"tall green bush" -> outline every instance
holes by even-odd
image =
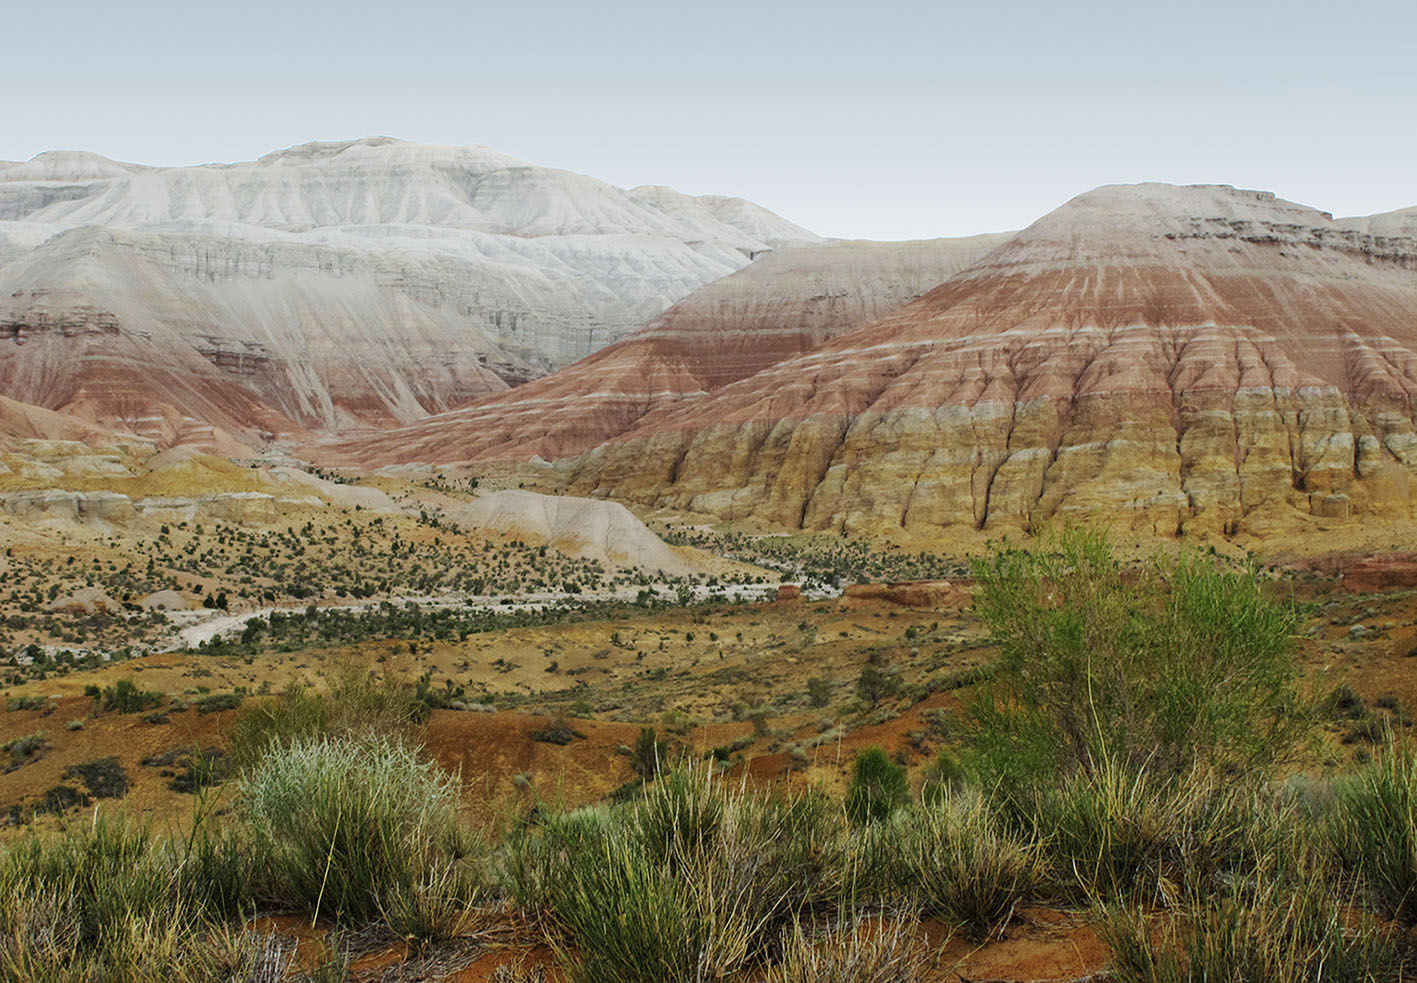
[[[1189,553],[1139,566],[1124,565],[1103,533],[1069,529],[1045,539],[1037,549],[1003,546],[975,565],[976,607],[1001,655],[992,685],[973,708],[972,763],[988,778],[1010,784],[1038,782],[1076,769],[1091,772],[1118,765],[1128,772],[1180,777],[1197,766],[1236,771],[1268,766],[1291,747],[1305,726],[1291,645],[1298,618],[1293,608],[1272,598],[1256,568],[1232,570],[1215,558]]]

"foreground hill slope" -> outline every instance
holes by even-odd
[[[548,377],[400,429],[354,438],[320,451],[346,463],[436,462],[543,457],[550,459],[576,454],[631,429],[647,414],[666,406],[692,401],[787,358],[809,351],[829,338],[881,318],[923,294],[1009,238],[1002,234],[899,243],[840,241],[781,248],[729,276],[699,288],[630,337]]]
[[[482,147],[432,147],[376,138],[351,142],[307,144],[245,163],[162,169],[119,163],[92,154],[57,152],[0,167],[0,388],[16,399],[148,431],[156,439],[176,441],[187,418],[257,441],[274,432],[405,423],[554,370],[629,333],[684,296],[782,243],[815,240],[814,235],[742,199],[688,196],[662,188],[623,190],[582,175],[530,165]]]
[[[811,529],[862,531],[1028,528],[1058,516],[1085,515],[1168,536],[1180,531],[1261,532],[1277,522],[1308,522],[1360,513],[1410,515],[1417,463],[1417,241],[1406,235],[1402,214],[1336,222],[1327,214],[1262,193],[1217,186],[1144,185],[1102,188],[1078,197],[902,311],[723,388],[707,398],[651,414],[633,431],[586,454],[574,465],[572,491]]]

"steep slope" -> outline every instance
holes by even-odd
[[[139,415],[239,431],[246,442],[259,442],[262,431],[393,425],[438,412],[563,366],[625,335],[695,289],[736,270],[774,246],[816,237],[747,201],[619,189],[581,175],[530,165],[486,148],[429,147],[378,138],[345,143],[309,144],[240,164],[158,169],[114,162],[92,154],[55,152],[0,169],[0,389],[16,398],[119,423],[119,401],[137,405]]]
[[[764,256],[738,272],[700,288],[633,335],[556,374],[404,428],[347,441],[321,452],[349,462],[441,461],[571,455],[631,429],[645,415],[665,405],[695,399],[902,307],[1006,240],[1008,235],[983,236],[899,243],[833,242],[784,248]],[[660,199],[672,193],[653,188]]]
[[[707,398],[647,415],[636,430],[584,455],[575,466],[571,491],[697,510],[726,518],[754,517],[790,527],[878,532],[1032,527],[1058,516],[1085,515],[1168,536],[1179,531],[1262,531],[1274,524],[1362,512],[1410,515],[1417,463],[1417,239],[1374,234],[1267,194],[1222,187],[1105,187],[1078,197],[899,313],[725,387]]]

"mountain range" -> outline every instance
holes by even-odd
[[[407,422],[551,372],[628,334],[698,287],[729,274],[775,246],[818,237],[742,199],[688,196],[660,186],[624,190],[581,175],[532,165],[483,147],[431,147],[375,138],[351,142],[306,144],[246,163],[159,168],[119,163],[88,153],[52,152],[23,163],[0,164],[0,390],[10,397],[138,431],[164,442],[197,440],[214,429],[230,443],[253,445],[276,434]]]
[[[1224,186],[1112,185],[1084,193],[1016,233],[902,243],[827,241],[743,199],[691,197],[660,187],[627,190],[477,148],[437,148],[373,139],[298,147],[243,164],[155,169],[66,152],[0,167],[0,386],[10,399],[169,445],[194,443],[235,456],[272,442],[323,463],[361,467],[552,460],[564,490],[727,520],[868,535],[1035,529],[1058,518],[1100,516],[1147,534],[1232,533],[1343,523],[1353,516],[1410,518],[1417,484],[1417,208],[1346,220],[1266,193]]]

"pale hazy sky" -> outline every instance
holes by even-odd
[[[165,164],[246,159],[299,142],[380,134],[428,143],[485,144],[540,164],[580,171],[625,186],[663,183],[687,192],[742,194],[826,236],[910,238],[1018,228],[1091,186],[1124,181],[1220,182],[1267,190],[1339,214],[1363,214],[1417,205],[1417,3],[1412,0],[1193,0],[1189,2],[801,2],[722,0],[716,3],[408,0],[378,2],[75,0],[61,5],[12,2],[0,10],[6,49],[0,64],[0,159],[25,159],[45,149],[88,149],[119,159]]]

